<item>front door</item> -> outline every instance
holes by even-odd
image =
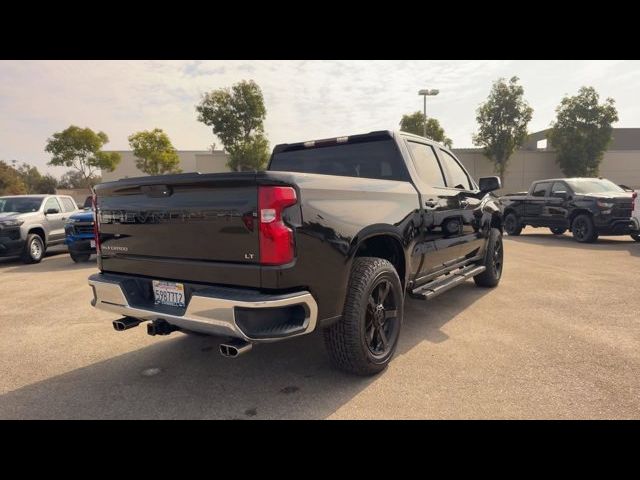
[[[438,152],[445,175],[447,185],[455,198],[453,205],[457,208],[456,215],[459,215],[460,224],[458,233],[454,233],[453,227],[449,233],[458,241],[457,257],[472,257],[478,254],[484,245],[484,239],[480,230],[480,221],[482,217],[481,206],[482,201],[479,194],[479,190],[464,168],[451,152],[441,148]]]

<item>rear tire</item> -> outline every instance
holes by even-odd
[[[396,350],[403,317],[403,306],[404,294],[399,277],[393,265],[385,259],[370,257],[359,257],[354,259],[342,319],[324,330],[324,340],[332,365],[344,371],[363,376],[377,374],[386,368]]]
[[[505,216],[503,226],[504,224],[504,230],[507,235],[512,236],[519,236],[523,228],[517,216],[513,213],[510,213]]]
[[[499,283],[501,278],[503,266],[503,256],[504,252],[501,231],[495,228],[491,228],[484,260],[479,264],[486,267],[485,271],[478,275],[474,276],[474,281],[477,286],[491,288],[496,287]]]
[[[45,251],[45,247],[43,239],[39,235],[35,234],[29,234],[27,238],[23,252],[21,256],[21,260],[26,264],[30,264],[39,263],[42,259],[44,255]]]
[[[589,215],[581,214],[574,219],[571,226],[573,236],[575,240],[581,243],[592,243],[596,241],[598,237],[592,218]]]
[[[640,242],[640,233],[633,233],[630,235],[633,240],[637,242]]]
[[[79,263],[88,262],[90,258],[91,254],[78,254],[70,253],[71,258],[75,263]]]
[[[560,227],[550,227],[550,231],[555,235],[560,235],[564,234],[567,230],[566,228]]]

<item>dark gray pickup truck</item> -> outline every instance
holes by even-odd
[[[485,177],[477,184],[449,150],[421,137],[399,132],[378,132],[275,146],[267,171],[211,174],[194,173],[125,179],[96,186],[97,246],[100,273],[90,276],[94,306],[120,315],[113,323],[115,330],[126,330],[145,321],[150,335],[163,335],[178,330],[222,337],[221,354],[232,357],[250,350],[252,345],[322,331],[331,360],[341,369],[364,375],[379,372],[388,364],[396,348],[402,323],[405,292],[419,299],[430,299],[471,278],[481,287],[496,287],[501,277],[503,263],[501,207],[492,191],[501,187],[498,177]]]
[[[599,235],[630,235],[635,241],[640,241],[639,223],[633,218],[634,200],[637,194],[624,189],[609,180],[598,178],[558,178],[533,182],[528,192],[524,194],[506,195],[500,198],[504,205],[504,230],[509,235],[519,235],[525,226],[540,227],[548,227],[555,235],[561,235],[569,229],[578,242],[595,242]]]

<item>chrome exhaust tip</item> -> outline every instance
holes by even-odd
[[[235,339],[227,343],[220,344],[220,352],[222,356],[229,358],[236,358],[241,355],[248,352],[252,349],[252,344],[243,340]]]
[[[112,321],[113,328],[117,331],[123,331],[137,326],[143,321],[141,320],[130,317],[124,317],[117,320]]]

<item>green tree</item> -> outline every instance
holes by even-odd
[[[167,173],[177,173],[181,172],[179,165],[180,159],[167,134],[162,129],[156,128],[151,131],[143,131],[135,133],[128,137],[129,143],[136,158],[136,167],[141,171],[150,175],[159,175]]]
[[[23,182],[17,170],[2,160],[0,160],[0,196],[5,195],[18,195],[27,193],[26,187]]]
[[[58,186],[58,180],[53,176],[49,174],[44,174],[41,178],[37,186],[37,193],[44,194],[55,194],[57,190]]]
[[[557,153],[556,161],[566,176],[598,176],[599,166],[605,152],[612,138],[613,129],[612,124],[618,120],[618,115],[612,98],[607,98],[603,104],[599,104],[599,95],[593,87],[581,87],[576,97],[565,96],[556,110],[557,116],[548,135],[548,140]]]
[[[16,169],[24,184],[26,188],[26,193],[31,194],[38,193],[38,186],[42,180],[42,176],[37,167],[30,165],[24,162],[21,166]]]
[[[421,136],[424,136],[425,116],[423,112],[417,111],[411,114],[407,114],[403,115],[400,124],[401,130],[410,133]],[[426,122],[426,137],[442,144],[449,148],[452,148],[452,140],[446,136],[444,130],[437,119],[427,117]]]
[[[495,170],[503,181],[507,168],[509,159],[515,150],[523,144],[527,137],[527,126],[532,117],[533,110],[524,98],[524,88],[518,84],[519,78],[514,76],[508,82],[503,78],[498,79],[493,85],[486,102],[478,106],[476,119],[479,125],[479,132],[473,136],[473,144],[483,147],[485,156],[493,162]]]
[[[93,186],[98,170],[113,171],[121,159],[120,153],[112,152],[106,152],[101,149],[109,140],[107,135],[103,132],[95,132],[89,128],[82,128],[72,125],[61,132],[55,133],[48,139],[45,151],[51,154],[52,158],[48,164],[55,166],[65,166],[77,170],[88,185]]]
[[[227,165],[234,171],[263,169],[269,157],[269,145],[264,133],[264,120],[266,116],[266,110],[261,89],[253,80],[238,82],[230,88],[221,88],[204,94],[200,103],[195,107],[198,114],[198,121],[212,127],[213,133],[217,136],[228,153],[230,158]]]
[[[58,183],[56,178],[48,174],[42,175],[37,168],[26,163],[24,163],[16,169],[21,179],[25,186],[27,194],[55,194]]]
[[[101,176],[97,175],[93,175],[88,181],[84,178],[80,172],[76,170],[70,170],[63,174],[58,183],[58,188],[65,189],[74,189],[91,188],[92,185],[96,185],[102,181]]]

